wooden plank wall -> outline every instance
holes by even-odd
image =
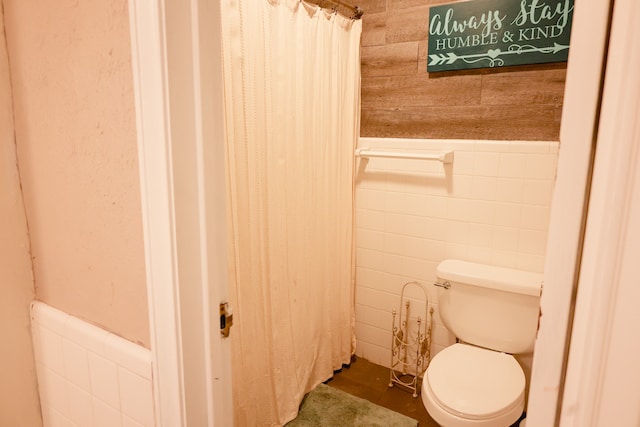
[[[567,63],[434,73],[426,73],[426,66],[429,6],[452,2],[439,0],[349,0],[364,10],[361,54],[362,58],[362,91],[361,136],[376,137],[518,140],[558,140]]]

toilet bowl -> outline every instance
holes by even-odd
[[[443,350],[434,357],[423,379],[421,391],[422,400],[431,417],[440,425],[446,427],[463,427],[467,426],[486,427],[502,427],[509,426],[519,419],[524,409],[525,383],[525,376],[520,366],[513,356],[506,354],[466,344],[458,343]]]
[[[456,337],[458,342],[437,353],[428,366],[423,378],[421,389],[422,400],[426,409],[434,420],[443,427],[508,427],[518,421],[524,411],[526,382],[525,374],[513,354],[528,353],[533,349],[539,312],[539,301],[542,278],[540,274],[455,260],[445,260],[438,265],[438,300],[439,314],[445,327]]]

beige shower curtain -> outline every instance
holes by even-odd
[[[349,360],[354,349],[353,216],[353,158],[359,128],[360,74],[359,51],[361,23],[294,0],[223,0],[222,7],[229,200],[230,290],[234,316],[232,335],[234,420],[237,426],[281,425],[294,418],[304,395]]]

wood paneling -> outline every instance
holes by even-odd
[[[361,121],[367,125],[367,134],[362,133],[362,136],[417,138],[520,140],[556,140],[558,126],[557,111],[546,106],[524,105],[516,109],[511,105],[490,106],[474,105],[406,107],[369,109],[363,106]]]
[[[429,6],[454,2],[449,0],[352,0],[352,4],[357,5],[364,11],[361,56],[362,92],[361,135],[371,137],[394,137],[516,140],[558,140],[559,134],[566,70],[564,63],[447,72],[430,74],[426,72]],[[311,0],[313,4],[321,0]]]
[[[547,70],[535,72],[501,73],[482,76],[482,94],[481,103],[487,105],[526,105],[531,104],[554,105],[562,105],[565,76],[565,70]]]
[[[418,41],[411,41],[411,42],[388,44],[377,46],[361,47],[361,71],[362,77],[387,76],[393,76],[416,75],[417,69]]]
[[[418,74],[414,73],[409,75],[362,78],[362,110],[388,109],[414,107],[476,105],[480,103],[482,92],[482,76],[454,76],[448,79],[431,79],[424,73]]]
[[[386,13],[377,13],[367,16],[367,20],[363,20],[363,27],[361,39],[361,45],[364,47],[369,46],[382,45],[385,43],[386,25]]]
[[[387,8],[387,0],[362,0],[357,2],[352,0],[349,0],[354,2],[350,4],[357,5],[361,9],[367,14],[373,14],[381,12],[386,12]]]
[[[410,7],[412,8],[390,10],[386,15],[386,23],[385,44],[391,44],[401,42],[426,40],[428,35],[428,28],[429,6]]]
[[[381,137],[448,138],[511,140],[558,140],[566,70],[566,63],[428,74],[426,70],[429,6],[448,2],[441,0],[385,0],[364,0],[358,5],[364,10],[362,44],[362,103],[361,136]]]

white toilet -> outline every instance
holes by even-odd
[[[424,375],[421,392],[423,402],[431,417],[443,427],[508,427],[517,421],[523,412],[525,401],[525,376],[523,370],[512,354],[532,353],[537,329],[542,278],[540,274],[455,260],[445,260],[438,265],[438,303],[440,316],[447,329],[457,337],[458,343],[444,349],[433,358]]]

